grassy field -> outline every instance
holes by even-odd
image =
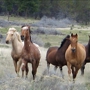
[[[59,31],[63,34],[59,35],[50,35],[40,34],[36,35],[37,37],[41,39],[44,43],[45,44],[46,43],[50,43],[52,47],[53,46],[59,46],[61,42],[66,36],[66,35],[70,34],[69,35],[72,33],[76,34],[77,32],[78,36],[78,41],[83,44],[85,44],[86,42],[86,45],[89,39],[88,35],[90,35],[90,30],[84,29],[86,30],[78,29],[77,28],[73,30],[67,29],[69,30],[63,29],[62,30],[60,29],[57,30]],[[1,28],[0,31],[1,32],[6,35],[6,34],[8,30],[8,28]],[[20,28],[22,27],[14,27],[16,28],[18,32],[20,32]],[[31,28],[32,28],[32,27],[31,26]]]
[[[76,34],[77,32],[78,36],[78,41],[83,44],[85,44],[86,42],[86,45],[89,39],[88,35],[90,35],[90,31],[88,30],[60,30],[60,33],[61,31],[63,35],[38,35],[38,37],[42,38],[43,42],[48,43],[48,42],[51,43],[51,46],[59,46],[61,42],[66,36],[66,35],[70,34],[69,35],[72,33]]]
[[[32,79],[31,69],[31,65],[29,63],[29,75],[27,79],[25,78],[21,78],[21,70],[20,73],[20,77],[16,77],[16,72],[15,74],[13,62],[11,56],[11,45],[1,44],[0,42],[0,90],[90,90],[90,64],[87,64],[85,70],[85,75],[83,76],[81,76],[81,74],[80,70],[77,76],[76,81],[73,85],[72,81],[68,81],[68,79],[67,66],[63,67],[63,71],[65,76],[64,77],[66,78],[62,79],[61,74],[59,69],[58,68],[55,74],[55,72],[52,65],[51,64],[50,70],[50,74],[47,73],[47,65],[45,60],[46,58],[46,54],[47,48],[41,47],[40,46],[41,54],[41,58],[40,65],[39,65],[36,77],[36,79],[34,82]],[[39,37],[45,43],[50,43],[52,47],[53,46],[60,46],[61,41],[66,37],[66,35],[73,33],[76,34],[76,32],[79,36],[79,37],[78,41],[83,44],[87,44],[89,39],[88,35],[90,35],[90,31],[89,27],[83,26],[85,27],[78,26],[74,26],[73,30],[70,30],[70,27],[66,28],[54,28],[56,29],[62,33],[62,35],[50,35],[38,34],[37,37]],[[1,33],[6,35],[6,31],[7,32],[9,27],[5,27],[7,28],[0,28],[0,31]],[[15,26],[15,27],[20,33],[20,26]],[[18,20],[22,22],[23,21],[26,19],[22,18],[18,18]],[[15,21],[15,17],[11,17],[10,20]],[[25,22],[29,22],[33,23],[33,20],[31,21],[27,19]],[[31,30],[37,29],[37,27],[30,27],[34,29]],[[6,18],[7,20],[7,17]]]

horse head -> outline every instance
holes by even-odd
[[[17,30],[14,28],[9,28],[9,29],[7,33],[6,40],[6,42],[8,45],[10,41],[14,39],[14,34]]]
[[[30,26],[26,25],[23,25],[21,28],[21,38],[23,41],[25,37],[29,34],[30,34]]]
[[[75,52],[77,47],[78,37],[78,35],[76,33],[74,36],[72,32],[70,39],[71,44],[71,48],[72,52]]]

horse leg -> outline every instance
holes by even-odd
[[[87,63],[84,62],[81,68],[81,75],[84,75],[85,64]]]
[[[62,66],[60,64],[59,68],[63,79],[64,79],[64,75],[62,70]]]
[[[55,73],[56,73],[57,67],[56,65],[54,68]]]
[[[17,72],[17,61],[13,60],[14,65],[15,69],[16,74]]]
[[[24,72],[26,68],[26,61],[25,63],[24,59],[22,59],[22,66],[21,64],[22,68],[21,67],[22,71],[22,77],[24,77]]]
[[[73,77],[74,79],[75,73],[75,67],[73,66],[71,66]]]
[[[50,63],[47,62],[47,63],[48,75],[49,73]]]
[[[77,75],[79,68],[75,67],[75,71],[73,75],[73,80],[74,82]]]
[[[28,76],[29,69],[28,66],[28,62],[26,65],[26,79]]]
[[[22,62],[22,60],[20,58],[17,64],[17,75],[19,78],[19,73]]]
[[[37,71],[36,61],[34,59],[32,62],[32,70],[33,80],[35,80],[35,76]]]
[[[71,75],[70,77],[71,71],[71,64],[67,61],[68,73],[70,79],[71,79]]]

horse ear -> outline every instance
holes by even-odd
[[[78,36],[77,32],[75,36],[78,37]]]
[[[73,36],[73,33],[71,33],[71,36]]]

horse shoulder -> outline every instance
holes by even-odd
[[[82,44],[78,43],[78,46],[83,47],[81,48],[85,49],[85,46]]]
[[[80,49],[81,52],[85,54],[86,54],[85,46],[79,43],[78,44],[78,45]]]
[[[40,58],[41,57],[41,53],[38,47],[36,46],[32,43],[31,46],[31,53],[32,53],[36,56],[34,57],[39,57]]]
[[[55,58],[57,50],[56,48],[55,50],[51,51],[48,56],[52,59]]]
[[[78,46],[79,44],[80,50],[78,51],[78,55],[80,55],[80,56],[84,61],[86,57],[86,53],[85,46],[79,43]]]

